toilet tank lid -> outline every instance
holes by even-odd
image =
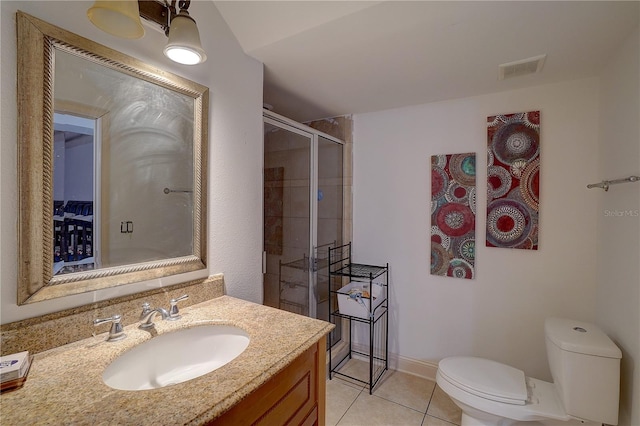
[[[605,333],[595,325],[590,323],[560,318],[548,318],[545,322],[545,334],[550,341],[561,349],[567,351],[581,354],[620,359],[622,355],[621,351]]]

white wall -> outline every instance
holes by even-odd
[[[596,212],[598,231],[598,253],[597,261],[598,271],[596,316],[598,324],[609,334],[623,351],[622,365],[620,425],[640,425],[640,261],[640,183],[629,183],[622,185],[612,186],[608,192],[598,191],[599,206]],[[632,175],[640,176],[640,35],[637,29],[612,57],[602,76],[600,111],[600,139],[598,180],[623,178]]]
[[[18,9],[170,72],[176,73],[210,88],[209,149],[208,274],[225,273],[226,293],[259,303],[262,299],[261,270],[262,213],[262,64],[244,54],[237,41],[211,1],[193,1],[189,10],[198,24],[203,45],[209,58],[204,64],[190,67],[176,64],[165,58],[161,51],[167,39],[163,34],[147,27],[145,36],[137,40],[118,39],[97,29],[86,19],[86,11],[93,1],[2,1],[0,26],[1,58],[0,165],[0,252],[1,322],[6,323],[100,300],[196,278],[208,273],[195,273],[172,277],[18,307],[16,303],[17,262],[17,164],[16,47],[15,13]]]
[[[597,240],[596,219],[598,194],[586,189],[586,184],[599,180],[598,163],[598,80],[593,78],[444,102],[402,108],[354,116],[354,260],[365,263],[390,263],[390,351],[410,359],[434,362],[451,355],[472,355],[486,357],[516,366],[534,377],[550,381],[544,344],[543,323],[546,317],[559,316],[588,321],[595,320]],[[485,247],[486,199],[486,116],[532,110],[541,110],[541,184],[539,250],[533,251]],[[464,280],[430,275],[430,155],[477,152],[476,279]]]
[[[82,201],[86,200],[91,201],[93,197],[94,188],[92,179],[87,179],[86,176],[93,176],[93,137],[89,135],[83,135],[81,142],[77,141],[71,146],[65,148],[64,160],[66,164],[66,173],[63,174],[64,179],[63,190],[65,197],[59,200],[75,200]],[[72,165],[76,166],[74,168],[70,167]]]

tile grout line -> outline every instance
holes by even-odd
[[[408,406],[393,400],[374,394],[370,396],[374,396],[383,400],[413,411],[427,415],[426,414],[426,410],[424,413],[420,410]]]
[[[438,385],[434,386],[426,406],[424,415],[422,421],[421,426],[424,425],[426,418],[428,414],[428,410],[432,400],[435,393],[436,387]]]
[[[435,391],[435,386],[433,392],[432,390],[425,412],[392,400],[386,398],[375,394],[375,393],[371,394],[370,396],[378,398],[391,403],[400,407],[419,413],[423,414],[421,425],[424,423],[424,420],[427,415],[427,410],[432,398]],[[368,388],[364,387],[359,392],[357,396],[349,406],[345,412],[340,418],[336,424],[336,426],[339,426],[340,422],[349,411],[356,401],[362,394],[362,392],[367,391],[368,394]],[[439,420],[444,420],[443,418]]]
[[[428,412],[429,407],[432,401],[436,390],[437,386],[437,384],[432,393],[427,406],[427,410],[425,413],[425,418],[422,419],[424,424],[424,419],[426,419],[426,416],[429,416],[438,419],[447,423],[451,425],[460,426],[459,424],[455,423],[443,418],[433,415],[429,415]]]
[[[335,426],[339,426],[339,425],[342,420],[352,407],[360,396],[364,388],[359,391],[357,396],[354,399],[349,406],[345,411],[341,417],[340,417]]]
[[[434,386],[430,392],[424,392],[429,393],[429,397],[427,399],[425,411],[404,404],[405,400],[399,401],[393,400],[393,395],[389,396],[385,396],[378,394],[375,392],[370,395],[397,406],[400,409],[407,409],[415,413],[419,413],[423,414],[420,425],[423,426],[428,419],[429,418],[444,422],[446,425],[453,426],[460,426],[459,422],[457,422],[447,417],[446,413],[440,413],[437,409],[433,415],[428,413],[432,403],[437,405],[435,394],[438,388],[437,384],[433,380],[425,379],[429,382],[432,382]],[[356,388],[357,394],[354,400],[349,405],[337,421],[336,426],[344,423],[345,416],[353,409],[355,402],[363,395],[363,391],[369,391],[367,386],[353,386],[356,384],[346,380],[337,380],[348,386]]]
[[[445,419],[443,419],[439,417],[426,414],[425,415],[425,419],[428,415],[428,417],[433,417],[431,418],[437,419],[446,423],[449,425],[456,426],[461,426],[457,424]],[[423,421],[424,423],[424,420]]]

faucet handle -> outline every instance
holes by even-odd
[[[148,302],[144,302],[142,305],[142,309],[141,318],[150,312],[151,310],[150,304]]]
[[[127,336],[124,332],[123,327],[121,323],[121,315],[118,314],[111,317],[102,319],[96,319],[93,321],[94,327],[106,323],[111,323],[111,326],[108,337],[105,341],[110,342],[118,341],[123,339]]]
[[[188,295],[183,295],[182,297],[176,298],[170,300],[170,306],[169,315],[167,318],[167,320],[173,321],[177,320],[181,318],[177,304],[180,301],[188,299]]]

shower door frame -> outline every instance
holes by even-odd
[[[285,117],[267,110],[263,110],[263,124],[269,124],[300,135],[311,138],[309,178],[310,182],[309,189],[309,218],[310,222],[309,231],[309,241],[310,267],[308,268],[309,278],[309,317],[313,318],[317,318],[318,298],[317,280],[318,276],[316,268],[312,267],[315,263],[315,250],[318,245],[317,237],[318,225],[318,199],[319,181],[318,171],[319,167],[318,163],[319,155],[319,138],[321,137],[342,146],[342,186],[344,191],[344,166],[345,142],[337,138]],[[266,251],[263,251],[263,287],[264,285],[264,273],[266,273]],[[343,203],[342,227],[341,238],[344,239],[344,205]],[[264,168],[264,141],[263,143],[263,170]],[[344,203],[344,192],[342,202]]]

